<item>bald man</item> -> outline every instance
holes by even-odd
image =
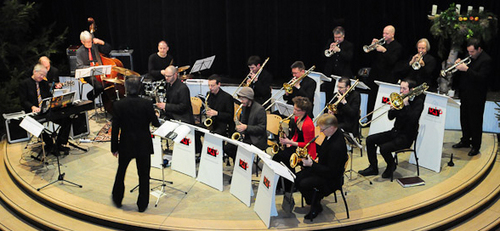
[[[62,88],[62,84],[60,83],[59,76],[59,70],[55,67],[51,65],[51,61],[47,56],[43,56],[39,58],[39,64],[43,65],[47,70],[48,71],[46,76],[47,80],[51,87],[51,89],[58,89]]]
[[[165,74],[165,70],[168,66],[173,64],[173,57],[166,53],[169,51],[169,47],[167,43],[167,42],[162,40],[158,44],[158,52],[150,55],[148,61],[148,72],[150,76],[154,81],[163,80]]]

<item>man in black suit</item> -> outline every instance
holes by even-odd
[[[432,55],[428,53],[430,49],[430,42],[425,38],[423,38],[418,41],[416,46],[418,53],[411,57],[408,63],[404,67],[399,75],[404,76],[408,76],[409,79],[415,80],[417,85],[421,85],[423,82],[427,83],[429,87],[429,91],[437,91],[437,86],[436,59]],[[418,66],[419,64],[420,68],[414,69],[414,66]]]
[[[302,80],[296,82],[296,84],[292,87],[293,91],[290,95],[286,91],[284,96],[283,94],[283,99],[287,101],[287,104],[294,105],[293,100],[294,97],[299,96],[307,97],[312,104],[312,108],[314,108],[314,96],[316,88],[316,81],[306,75]],[[292,81],[299,78],[305,74],[305,64],[301,61],[296,61],[291,65],[291,69],[293,77]],[[309,115],[313,119],[312,110]]]
[[[220,88],[221,80],[220,76],[213,74],[208,79],[208,84],[210,91],[208,96],[208,109],[206,108],[206,113],[207,117],[211,118],[213,122],[209,129],[215,133],[228,137],[232,132],[234,128],[234,119],[233,121],[234,113],[234,100],[232,96]]]
[[[401,149],[406,148],[411,146],[417,135],[419,126],[419,120],[424,106],[425,94],[421,94],[412,98],[410,97],[405,97],[403,101],[404,107],[399,110],[394,109],[392,106],[388,113],[389,120],[395,119],[394,126],[391,130],[374,134],[367,137],[366,142],[367,154],[370,165],[365,169],[358,172],[363,176],[378,175],[377,145],[380,149],[380,152],[388,166],[381,176],[388,179],[396,168],[392,154],[392,152]],[[407,79],[400,82],[400,95],[407,94],[411,91],[410,90],[416,87],[415,81]]]
[[[351,63],[353,56],[353,44],[345,39],[345,31],[343,27],[337,26],[333,31],[333,38],[330,38],[325,49],[326,62],[324,72],[324,74],[332,80],[329,82],[324,82],[321,86],[321,90],[325,92],[326,102],[328,102],[332,99],[333,95],[334,87],[335,80],[330,77],[332,74],[334,75],[346,77],[350,78],[353,76],[350,63]]]
[[[337,112],[328,112],[335,115],[339,123],[338,127],[342,129],[346,132],[353,133],[354,137],[358,135],[358,123],[360,112],[359,113],[361,100],[360,93],[353,89],[337,104]],[[333,103],[337,102],[342,95],[346,94],[347,90],[351,87],[351,81],[348,77],[343,77],[339,79],[337,84],[338,92],[334,98]]]
[[[460,119],[462,130],[462,136],[461,141],[453,146],[453,148],[472,147],[468,155],[473,156],[478,154],[481,146],[482,138],[483,115],[486,99],[488,77],[491,72],[492,59],[482,48],[481,43],[478,39],[472,38],[467,43],[467,49],[468,53],[471,58],[471,63],[467,65],[463,63],[455,67],[458,71],[455,80],[458,82],[459,96],[461,100],[460,113]],[[458,59],[456,63],[460,62],[462,60]]]
[[[59,70],[55,67],[51,65],[51,63],[50,59],[46,56],[43,56],[39,58],[39,63],[43,65],[47,70],[47,81],[50,85],[51,89],[61,89],[62,87],[62,83],[60,83],[59,76]]]
[[[297,188],[303,195],[307,204],[311,205],[310,212],[303,218],[313,220],[323,209],[320,202],[323,197],[327,196],[342,186],[343,182],[344,166],[348,159],[346,145],[344,136],[338,126],[338,122],[335,116],[328,114],[323,114],[318,121],[318,125],[325,136],[323,143],[318,148],[318,163],[315,162],[308,158],[302,160],[303,169],[297,175],[295,181]],[[315,197],[313,196],[316,188],[318,190]]]
[[[166,92],[166,102],[160,102],[156,103],[157,107],[164,111],[166,115],[166,119],[171,120],[169,119],[177,120],[194,125],[194,117],[190,97],[190,92],[188,87],[183,83],[178,78],[177,68],[173,66],[169,66],[164,70],[164,74],[167,85]]]
[[[248,67],[250,70],[250,75],[246,82],[248,86],[253,89],[255,102],[257,102],[263,106],[263,103],[271,97],[271,84],[273,80],[273,76],[266,69],[262,69],[261,73],[255,79],[254,77],[258,71],[262,68],[263,63],[259,56],[250,56],[247,62]]]
[[[121,207],[125,188],[124,181],[125,175],[128,165],[134,157],[136,160],[137,170],[139,178],[139,194],[137,204],[139,212],[143,212],[147,208],[149,201],[149,192],[150,168],[151,162],[150,155],[153,154],[153,148],[150,127],[151,122],[156,127],[161,126],[155,114],[152,102],[142,98],[138,97],[141,85],[140,78],[135,76],[126,78],[125,86],[127,91],[127,97],[115,102],[113,106],[113,112],[111,150],[112,154],[117,157],[119,162],[112,193],[112,198],[114,203],[117,207]]]
[[[249,87],[243,87],[237,94],[240,100],[242,105],[241,114],[239,119],[235,126],[235,131],[241,133],[243,136],[243,142],[248,144],[252,144],[262,150],[265,150],[267,147],[267,135],[266,131],[267,123],[267,119],[265,109],[258,103],[254,101],[254,94],[253,90]],[[226,154],[234,159],[236,155],[236,146],[229,144],[225,146],[224,150]]]
[[[53,97],[48,83],[44,78],[47,76],[47,69],[41,64],[36,64],[33,70],[32,77],[22,81],[19,86],[19,93],[21,105],[26,112],[30,112],[41,113],[41,103],[42,99]],[[64,146],[67,144],[71,126],[71,119],[69,118],[59,119],[53,122],[60,125],[56,141],[56,145],[54,148],[52,139],[49,134],[44,134],[43,137],[45,144],[45,150],[48,152],[53,152],[57,155],[60,151],[64,151],[65,155],[69,153],[69,148]]]

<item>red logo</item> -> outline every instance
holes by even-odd
[[[207,154],[208,154],[215,157],[219,154],[218,150],[213,148],[208,147],[207,150]]]
[[[265,176],[264,175],[263,183],[266,188],[269,189],[271,183],[269,179]]]
[[[437,108],[438,107],[434,108],[429,107],[428,110],[428,114],[431,115],[438,117],[443,113],[442,110]]]
[[[241,159],[239,161],[239,165],[242,169],[247,170],[248,168],[248,163]]]
[[[384,104],[386,104],[390,105],[391,103],[390,104],[390,99],[387,97],[382,97],[382,103]]]
[[[179,142],[185,145],[190,146],[188,145],[192,142],[191,141],[189,138],[185,138],[183,139]]]

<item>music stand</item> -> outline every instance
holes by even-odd
[[[293,114],[294,109],[293,105],[291,105],[281,101],[275,101],[275,104],[278,109],[278,111],[282,116],[287,117]]]
[[[112,66],[110,65],[101,65],[99,66],[93,66],[86,68],[80,69],[76,69],[75,72],[75,79],[79,79],[87,77],[94,77],[98,75],[109,75],[111,72]],[[96,78],[91,78],[92,84],[93,89],[92,90],[94,95],[94,99],[96,98],[95,89],[95,83],[94,79]],[[95,116],[96,120],[98,115],[96,106],[94,101],[94,115],[91,116],[91,118]],[[80,101],[82,97],[83,88],[83,84],[80,93]],[[102,99],[101,97],[101,101],[102,103]]]
[[[214,55],[209,57],[197,60],[193,65],[193,66],[191,69],[190,74],[196,72],[200,73],[200,71],[208,69],[210,69],[213,63],[216,56]]]
[[[353,133],[349,133],[345,132],[342,130],[344,137],[347,142],[347,145],[349,145],[350,165],[350,169],[346,170],[345,169],[344,175],[345,173],[347,177],[347,173],[349,172],[349,177],[348,175],[349,180],[352,180],[352,174],[353,172],[365,180],[367,180],[370,184],[371,185],[373,184],[371,180],[367,179],[367,178],[356,171],[353,170],[353,151],[355,146],[361,150],[362,148],[362,146],[356,139],[353,135]]]

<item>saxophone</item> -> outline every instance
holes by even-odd
[[[319,137],[320,136],[316,136],[307,143],[303,148],[299,147],[297,147],[296,152],[292,154],[292,155],[290,158],[290,166],[291,168],[295,168],[300,161],[305,158],[310,158],[312,159],[308,153],[307,147]]]

